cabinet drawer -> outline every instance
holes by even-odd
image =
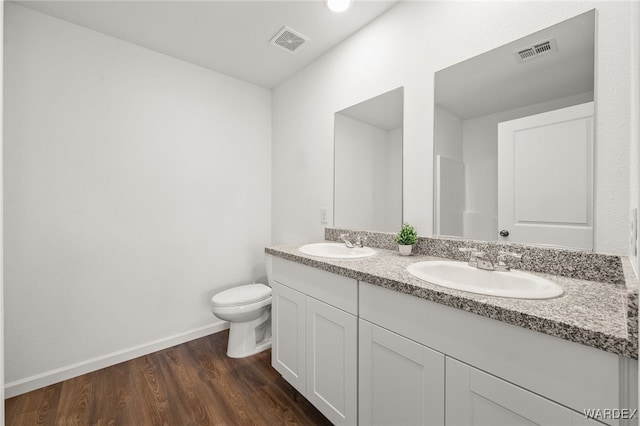
[[[357,315],[358,307],[358,289],[356,280],[293,262],[276,257],[273,257],[272,272],[274,281],[329,304],[350,313]]]

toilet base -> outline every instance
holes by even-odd
[[[231,322],[227,350],[227,356],[231,358],[242,358],[250,356],[271,348],[272,344],[271,339],[271,331],[270,310],[266,309],[260,317],[254,320],[243,322]]]

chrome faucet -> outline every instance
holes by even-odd
[[[495,264],[485,253],[474,248],[459,248],[459,251],[464,252],[469,252],[470,256],[468,261],[468,265],[479,269],[491,271],[510,271],[511,267],[508,263],[509,258],[519,259],[523,258],[521,254],[504,251],[500,251],[497,260],[497,264]]]
[[[477,252],[475,253],[476,261],[476,267],[479,269],[491,271],[495,270],[493,263],[489,257],[483,252]]]
[[[340,234],[340,239],[345,243],[346,247],[351,248],[357,247],[360,248],[364,247],[364,245],[367,241],[367,237],[356,234],[355,238],[356,239],[352,242],[348,240],[349,234]]]
[[[356,235],[356,239],[353,244],[354,244],[355,247],[363,248],[367,240],[367,236],[361,235]]]
[[[340,237],[341,240],[345,243],[346,247],[350,248],[354,248],[354,244],[345,238],[349,237],[349,234],[341,234]]]

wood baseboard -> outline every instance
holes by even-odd
[[[9,398],[65,380],[107,367],[167,348],[193,340],[228,329],[229,323],[224,321],[170,336],[140,345],[83,361],[22,379],[6,383],[4,387],[5,393],[4,398]]]

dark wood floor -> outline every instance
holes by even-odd
[[[59,383],[8,399],[5,403],[6,425],[130,425],[134,426],[159,425],[329,425],[329,421],[291,387],[270,365],[271,350],[243,359],[230,359],[225,355],[228,332],[222,332]]]

